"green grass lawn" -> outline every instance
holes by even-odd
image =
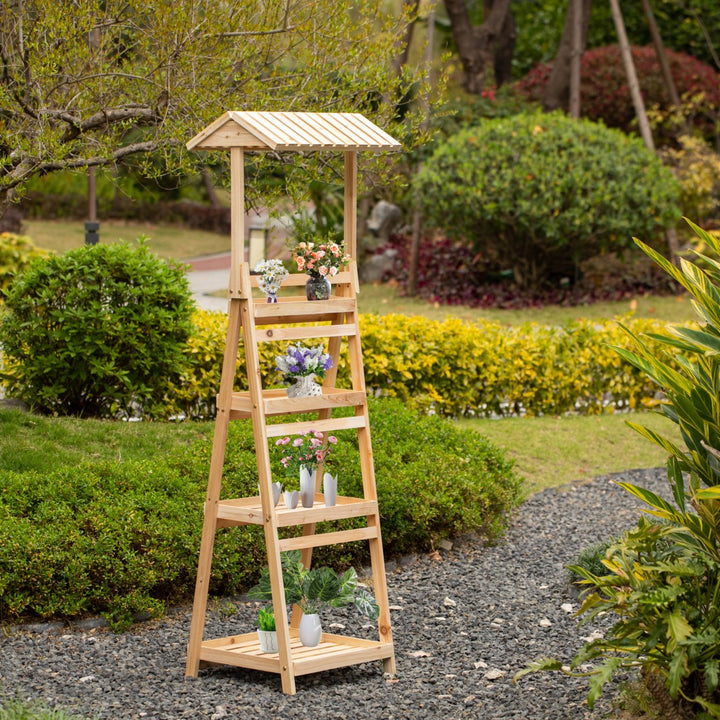
[[[119,221],[100,221],[100,242],[134,241],[141,235],[149,236],[148,246],[158,255],[163,258],[186,259],[203,255],[230,251],[230,237],[215,233],[172,226],[160,226],[149,223],[134,223]],[[26,234],[31,237],[37,246],[57,252],[63,252],[84,245],[85,233],[83,221],[62,221],[26,220],[24,224]]]
[[[688,296],[640,296],[631,300],[598,303],[573,307],[551,306],[517,309],[471,308],[463,306],[447,306],[429,303],[419,299],[403,297],[396,287],[388,285],[362,285],[358,299],[360,311],[364,313],[419,315],[435,320],[443,320],[450,316],[469,321],[486,320],[512,325],[528,322],[551,325],[560,325],[570,321],[579,319],[598,320],[618,317],[632,313],[637,317],[656,318],[670,322],[684,322],[695,318]]]
[[[670,421],[656,413],[644,412],[628,414],[622,413],[594,416],[574,416],[491,419],[465,419],[458,421],[461,426],[475,430],[506,451],[508,457],[514,459],[519,474],[527,481],[530,493],[547,488],[590,479],[596,476],[640,468],[649,468],[664,465],[667,455],[662,449],[644,438],[625,424],[627,420],[652,428],[682,446],[679,431]]]

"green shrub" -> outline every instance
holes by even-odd
[[[416,409],[431,410],[443,416],[479,415],[558,414],[567,412],[598,413],[613,409],[633,409],[657,404],[657,389],[642,372],[619,358],[610,345],[631,346],[630,341],[614,321],[574,321],[558,328],[529,323],[510,327],[492,322],[465,322],[453,317],[441,322],[417,316],[391,315],[360,315],[366,384],[373,394],[398,398]],[[193,318],[195,329],[187,345],[188,366],[170,393],[173,411],[183,411],[190,417],[214,417],[227,321],[227,315],[197,310]],[[264,387],[282,387],[281,375],[273,369],[275,356],[285,351],[287,342],[262,343],[259,349]],[[659,330],[663,325],[655,320],[627,319],[627,325],[637,332]],[[346,354],[341,354],[338,365],[338,386],[349,386],[349,366]],[[242,346],[238,356],[235,389],[247,389]]]
[[[61,467],[52,472],[3,472],[0,476],[0,620],[37,617],[73,618],[89,613],[103,613],[118,630],[127,626],[135,613],[160,613],[165,603],[187,601],[194,587],[212,439],[207,437],[169,457],[137,462],[87,462],[79,467]],[[397,401],[384,400],[371,402],[371,420],[384,545],[388,555],[429,550],[437,539],[473,530],[495,537],[503,528],[508,510],[520,500],[520,481],[500,452],[472,431],[459,431],[446,420],[419,417]],[[216,538],[210,590],[215,594],[233,594],[253,586],[266,559],[262,527],[221,529]],[[224,472],[223,497],[257,495],[256,455],[250,422],[233,422],[230,426]],[[362,493],[356,432],[344,431],[333,455],[341,494],[358,495]],[[317,549],[315,562],[341,568],[368,562],[366,543]],[[280,478],[281,467],[275,457],[274,469]],[[349,527],[356,520],[332,526]]]
[[[583,117],[629,132],[636,129],[638,123],[619,44],[587,50],[582,56],[581,111]],[[710,140],[716,136],[716,115],[720,102],[719,76],[714,68],[684,53],[666,49],[667,58],[676,87],[685,98],[701,95],[703,99],[690,122]],[[646,106],[666,110],[672,106],[654,46],[649,45],[644,47],[632,47],[631,51],[641,89]],[[517,85],[519,91],[529,99],[539,100],[552,71],[552,63],[542,63],[534,68]],[[655,140],[664,145],[674,138],[674,134],[664,132],[662,128],[656,128]]]
[[[191,328],[190,319],[193,306],[183,268],[158,259],[142,242],[136,247],[123,244],[85,247],[35,262],[13,285],[6,298],[6,312],[0,321],[0,340],[10,361],[5,376],[11,394],[19,397],[36,410],[61,414],[89,416],[132,415],[136,410],[152,415],[157,404],[164,400],[168,385],[178,378],[185,365],[184,348]]]
[[[640,140],[587,121],[576,121],[562,114],[521,114],[498,120],[487,120],[461,131],[440,145],[413,180],[413,188],[422,205],[428,223],[475,246],[489,262],[513,270],[517,282],[526,287],[539,286],[553,275],[575,277],[579,262],[606,250],[616,251],[631,245],[632,234],[654,239],[679,218],[677,182],[656,156],[645,148]]]
[[[617,483],[646,504],[649,519],[641,518],[636,528],[623,535],[607,552],[602,575],[578,566],[573,568],[588,586],[580,612],[589,620],[604,614],[616,620],[603,636],[585,645],[572,661],[573,668],[598,659],[588,698],[591,707],[606,682],[616,671],[641,667],[643,680],[661,701],[672,701],[679,706],[690,705],[704,717],[720,718],[720,502],[720,397],[717,390],[720,373],[720,261],[703,256],[703,269],[685,260],[679,270],[645,245],[644,250],[693,295],[702,328],[672,328],[668,333],[636,337],[636,350],[618,350],[623,357],[643,371],[666,392],[661,412],[679,426],[686,447],[680,447],[656,432],[633,423],[628,424],[668,452],[668,478],[674,504],[646,489],[624,482]],[[716,259],[720,254],[720,241],[693,225]],[[536,664],[530,669],[561,669],[562,661],[552,660]],[[667,361],[678,348],[682,354],[678,363]]]
[[[29,237],[12,233],[5,232],[0,234],[0,300],[2,299],[15,276],[23,272],[36,257],[47,257],[47,252],[35,246],[34,242]]]

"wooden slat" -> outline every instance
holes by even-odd
[[[366,404],[366,395],[364,391],[338,389],[323,387],[322,395],[297,398],[288,398],[285,390],[281,389],[263,390],[263,402],[266,415],[276,415],[309,412],[340,407],[349,407],[362,405]],[[233,392],[230,408],[232,419],[250,417],[253,404],[248,391]]]
[[[254,315],[257,320],[273,317],[297,316],[310,318],[316,315],[322,315],[333,313],[353,312],[356,306],[355,298],[334,297],[327,300],[320,300],[309,302],[305,299],[289,298],[279,298],[278,303],[264,303],[254,304]]]
[[[275,509],[277,527],[289,527],[322,521],[336,521],[350,518],[376,516],[378,512],[376,501],[367,501],[361,498],[354,498],[343,496],[337,497],[337,505],[330,507],[325,507],[323,496],[318,493],[315,498],[315,505],[311,508],[305,508],[301,506],[291,510],[285,506],[282,497]],[[258,525],[263,523],[263,516],[259,496],[243,498],[235,498],[220,501],[218,507],[218,517],[224,524],[254,524]]]
[[[308,280],[308,275],[303,273],[290,273],[283,281],[283,287],[304,287]],[[351,270],[347,269],[332,277],[328,276],[331,285],[338,285],[350,283],[353,281]],[[259,274],[251,274],[251,286],[256,289],[259,285]]]
[[[323,432],[331,432],[349,429],[361,428],[366,426],[365,418],[361,416],[351,416],[353,417],[334,418],[323,420],[276,424],[267,425],[267,437],[277,437],[285,435],[293,435],[313,430],[317,430]]]
[[[281,551],[297,550],[364,540],[368,540],[377,537],[377,531],[375,527],[366,527],[340,531],[336,531],[284,539],[279,541],[279,546]]]
[[[328,337],[345,337],[356,334],[356,329],[354,325],[346,324],[339,325],[320,325],[296,327],[275,327],[258,331],[257,338],[258,342],[265,342],[285,340],[295,340]]]

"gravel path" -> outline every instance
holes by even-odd
[[[632,526],[639,514],[638,502],[611,483],[611,477],[602,477],[586,484],[545,491],[529,499],[516,513],[506,537],[494,547],[485,547],[476,538],[460,538],[451,549],[432,556],[412,557],[387,565],[398,674],[396,679],[384,679],[380,662],[296,678],[297,695],[283,696],[278,676],[222,667],[201,670],[198,680],[183,678],[190,608],[176,609],[160,621],[141,624],[133,631],[118,636],[103,628],[32,627],[8,629],[0,644],[0,690],[43,700],[86,717],[171,719],[188,718],[376,719],[391,720],[452,719],[521,720],[600,719],[610,706],[607,698],[590,711],[585,702],[587,682],[547,673],[527,676],[514,686],[511,677],[529,661],[545,654],[569,659],[592,628],[578,628],[566,605],[578,603],[568,591],[565,567],[584,546]],[[234,614],[227,615],[228,601],[221,601],[208,617],[206,637],[246,632],[252,627],[255,608],[239,600],[233,603]],[[339,611],[323,624],[333,631],[374,637],[373,631],[355,615]],[[664,493],[667,483],[664,470],[623,472],[622,478]]]

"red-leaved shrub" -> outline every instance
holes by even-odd
[[[635,113],[619,46],[615,45],[586,51],[582,58],[581,81],[581,115],[592,120],[602,120],[606,125],[627,130],[632,129]],[[689,55],[667,49],[667,54],[672,75],[679,93],[683,95],[694,96],[703,92],[706,117],[694,119],[701,128],[711,131],[720,106],[720,76],[714,69]],[[656,105],[665,109],[669,104],[669,95],[663,81],[659,64],[653,47],[633,47],[631,51],[646,107]],[[540,100],[552,69],[552,62],[538,65],[517,83],[517,89],[531,100]]]

